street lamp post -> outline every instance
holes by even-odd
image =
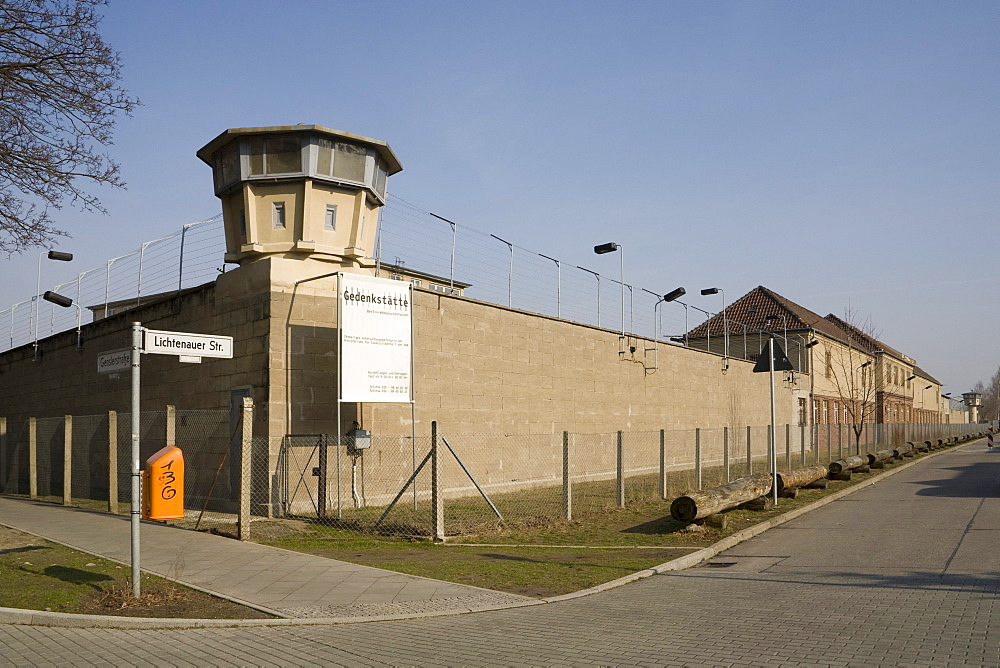
[[[40,314],[38,300],[40,292],[40,281],[42,258],[44,256],[51,260],[64,261],[71,261],[74,254],[52,250],[39,253],[37,265],[36,282],[36,294],[33,299],[34,303],[34,337],[33,348],[34,356],[37,360],[38,354],[38,323]]]
[[[610,242],[593,247],[596,254],[605,254],[618,251],[620,256],[620,271],[621,295],[621,337],[625,337],[624,293],[626,285],[624,281],[624,271],[623,246],[614,242]]]
[[[712,314],[708,311],[692,305],[690,307],[705,314],[706,318],[706,350],[710,350],[710,321]],[[685,333],[685,338],[687,335]]]
[[[593,275],[597,280],[597,326],[601,328],[601,312],[600,303],[601,305],[600,296],[601,293],[600,288],[600,278],[601,278],[599,273],[585,268],[577,265],[577,268],[582,270]]]
[[[729,337],[728,324],[726,310],[726,302],[724,289],[712,287],[714,288],[701,289],[701,294],[704,296],[722,293],[723,307],[722,313],[723,315],[724,337],[724,357],[728,359],[729,353]]]
[[[654,306],[654,347],[655,355],[654,368],[658,369],[658,342],[660,335],[660,330],[658,316],[658,308],[660,304],[673,301],[687,293],[683,287],[679,287],[674,290],[662,296],[663,297],[644,288],[641,288],[658,299]]]

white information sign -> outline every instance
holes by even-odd
[[[131,365],[131,349],[124,349],[124,350],[102,353],[98,355],[97,366],[98,373],[113,373],[128,370]]]
[[[411,401],[412,311],[412,299],[411,286],[408,282],[351,274],[341,274],[340,286],[341,388],[341,401],[393,403]]]
[[[226,358],[233,358],[233,337],[223,336],[145,329],[143,352],[147,353],[183,356]]]

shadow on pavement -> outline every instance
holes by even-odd
[[[927,487],[916,492],[917,496],[951,497],[958,498],[993,498],[1000,497],[1000,461],[990,461],[945,468],[940,470],[960,472],[958,476],[946,479],[928,480],[916,480],[908,483],[912,485],[923,485]]]

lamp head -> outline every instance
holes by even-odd
[[[52,291],[46,291],[43,295],[43,299],[57,305],[65,308],[73,305],[73,300],[69,298]]]
[[[707,288],[700,291],[702,296],[717,294],[720,292],[720,288]]]
[[[62,261],[71,261],[73,258],[73,254],[71,253],[49,250],[47,256],[48,259]]]
[[[597,254],[604,254],[616,251],[620,246],[614,242],[609,242],[604,244],[598,245],[594,247],[594,252]]]
[[[818,340],[814,340],[804,345],[806,346],[803,346],[807,349],[811,348],[817,345],[818,345],[819,341]]]
[[[663,301],[668,302],[673,301],[686,294],[686,290],[682,287],[679,287],[663,296]]]

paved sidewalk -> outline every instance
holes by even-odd
[[[719,565],[654,576],[610,591],[556,603],[468,615],[353,624],[282,625],[201,629],[77,629],[0,623],[0,666],[55,665],[236,665],[378,665],[487,666],[534,665],[905,666],[1000,665],[1000,562],[995,553],[1000,541],[1000,452],[987,454],[983,440],[921,460],[891,476],[770,531],[711,560]]]
[[[490,609],[534,600],[525,597],[379,569],[168,526],[144,521],[141,528],[141,569],[283,617],[299,618],[336,617],[375,617],[418,613]],[[130,523],[126,517],[14,498],[0,496],[0,524],[45,538],[80,550],[126,564],[130,563]]]

